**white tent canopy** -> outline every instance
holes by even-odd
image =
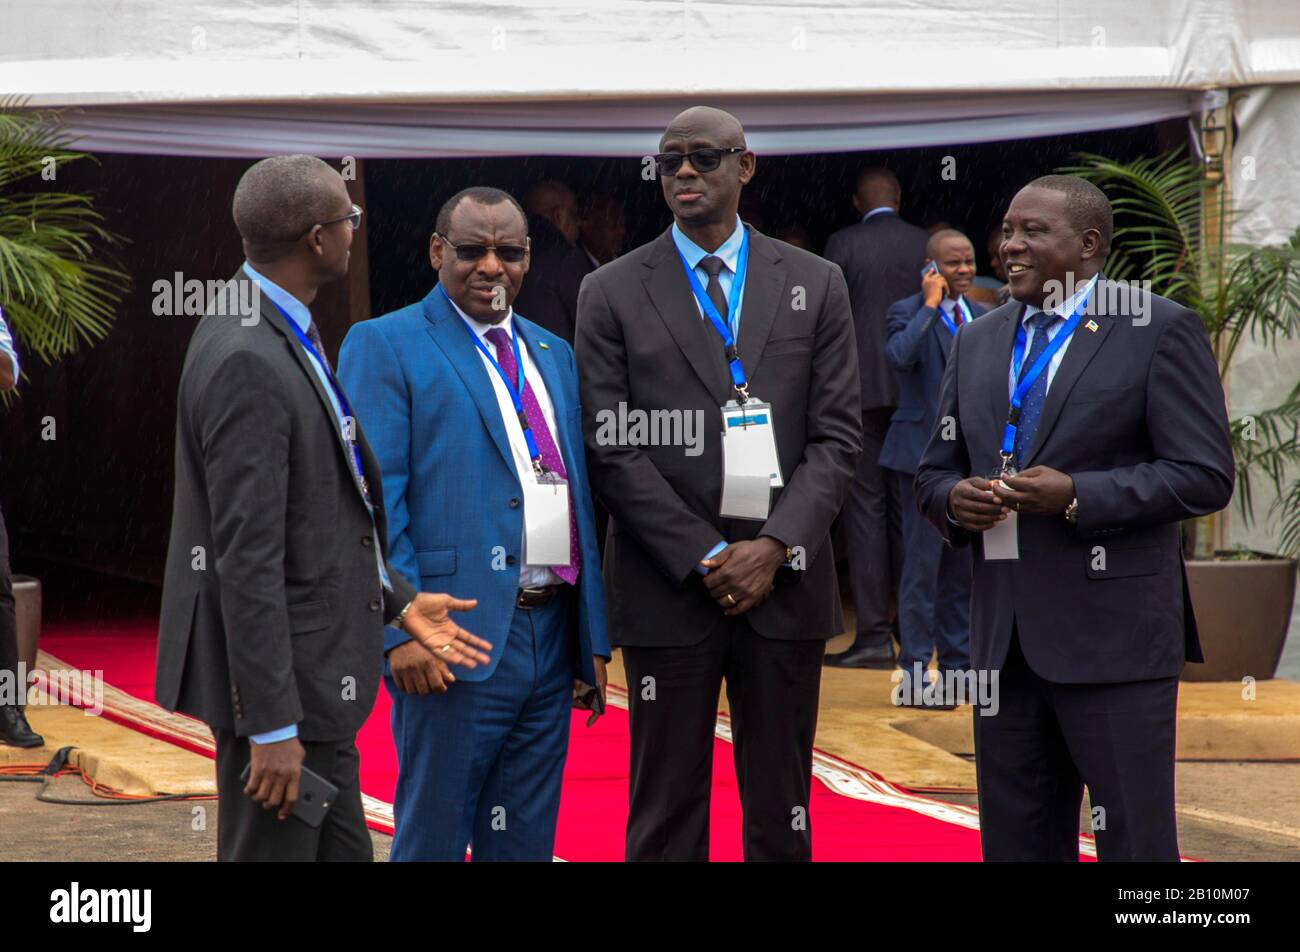
[[[629,155],[651,149],[666,118],[684,103],[706,101],[733,107],[753,131],[755,148],[768,153],[852,150],[1005,139],[1135,125],[1197,110],[1197,90],[1300,81],[1300,3],[1290,0],[1099,0],[1077,5],[1048,0],[557,0],[424,3],[413,0],[305,0],[270,3],[247,0],[139,0],[125,5],[72,0],[1,0],[0,94],[22,95],[31,106],[80,106],[69,122],[85,150],[198,155],[256,155],[288,149],[376,157],[511,154]]]

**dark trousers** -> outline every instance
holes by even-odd
[[[390,677],[385,680],[393,699],[392,722],[400,772],[394,802],[396,832],[389,860],[464,862],[468,846],[474,861],[552,861],[564,769],[567,754],[574,678],[571,589],[566,586],[550,603],[528,610],[516,607],[500,662],[486,681],[455,681],[445,694],[409,695],[399,691]]]
[[[293,817],[278,821],[276,811],[267,810],[243,791],[242,772],[250,761],[250,741],[215,727],[218,798],[218,861],[373,861],[373,846],[365,821],[359,782],[359,755],[353,738],[338,742],[302,742],[305,752],[304,765],[339,787],[339,793],[320,827],[314,829]]]
[[[631,745],[630,802],[626,849],[627,860],[707,861],[709,853],[709,815],[714,735],[720,687],[725,678],[730,708],[735,767],[743,810],[743,850],[745,860],[811,860],[810,801],[813,747],[825,642],[775,640],[759,636],[742,616],[721,627],[699,644],[686,647],[622,647],[629,692]]]
[[[18,654],[16,608],[12,582],[8,538],[2,512],[0,514],[0,672],[9,672],[16,692],[19,706],[23,705],[26,694],[26,685],[17,683]]]
[[[890,470],[902,512],[904,546],[898,610],[900,638],[899,664],[909,676],[918,661],[924,669],[937,646],[939,669],[944,670],[964,670],[969,667],[969,609],[972,569],[972,547],[950,547],[917,508],[913,487],[913,475]]]
[[[1084,785],[1088,788],[1100,860],[1178,861],[1174,791],[1177,678],[1104,684],[1058,684],[1041,679],[1028,665],[1014,632],[1008,656],[999,677],[997,714],[985,717],[975,705],[974,730],[982,852],[985,861],[1078,861],[1079,813]]]
[[[856,612],[856,645],[888,645],[892,638],[891,605],[896,598],[902,561],[901,509],[895,484],[878,462],[893,410],[882,408],[863,411],[863,451],[858,460],[853,482],[841,514],[846,537],[849,574]]]

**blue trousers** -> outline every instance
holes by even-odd
[[[902,511],[903,561],[899,592],[900,666],[909,674],[917,661],[926,666],[937,647],[938,665],[941,670],[963,670],[969,667],[969,610],[973,553],[970,548],[950,548],[919,511],[913,489],[913,475],[891,470],[888,475],[895,481]]]
[[[395,801],[395,832],[390,861],[464,861],[467,846],[476,861],[551,861],[569,733],[571,700],[575,672],[569,592],[564,591],[547,605],[529,610],[516,608],[502,658],[492,676],[481,682],[456,681],[445,694],[409,695],[398,690],[390,675],[384,679],[393,701],[392,726],[400,766]]]

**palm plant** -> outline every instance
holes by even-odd
[[[108,335],[117,306],[130,283],[127,275],[105,259],[105,248],[121,243],[123,239],[105,227],[91,196],[50,187],[68,164],[93,157],[68,149],[68,140],[56,111],[22,110],[16,99],[0,100],[0,300],[21,353],[51,364]]]
[[[1200,167],[1181,150],[1122,163],[1096,154],[1076,154],[1079,164],[1059,171],[1081,176],[1107,191],[1118,220],[1106,273],[1115,278],[1149,280],[1153,292],[1169,298],[1198,313],[1204,324],[1218,361],[1221,379],[1225,380],[1243,339],[1259,340],[1276,352],[1278,340],[1300,337],[1300,228],[1284,246],[1268,247],[1205,241],[1203,225],[1209,185]],[[1300,555],[1300,382],[1279,405],[1231,422],[1237,481],[1236,501],[1247,525],[1253,520],[1253,474],[1265,478],[1278,494],[1269,514],[1285,554]],[[1221,193],[1210,209],[1212,233],[1228,235],[1233,212]]]

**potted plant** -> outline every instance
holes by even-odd
[[[1220,194],[1214,195],[1202,169],[1180,151],[1123,163],[1093,154],[1076,155],[1079,165],[1061,171],[1082,176],[1107,191],[1116,213],[1117,226],[1106,272],[1110,277],[1151,281],[1151,290],[1196,312],[1204,322],[1225,383],[1242,340],[1260,340],[1276,352],[1278,340],[1300,338],[1300,228],[1284,246],[1266,247],[1207,241],[1205,234],[1228,235],[1232,211]],[[1300,552],[1300,382],[1280,404],[1230,421],[1236,468],[1236,504],[1247,525],[1255,518],[1252,476],[1266,480],[1277,494],[1267,517],[1278,542],[1279,554],[1244,549],[1216,549],[1213,542],[1221,515],[1184,524],[1184,550],[1191,597],[1206,658],[1205,664],[1186,667],[1185,680],[1212,681],[1271,678],[1276,672],[1291,617],[1296,585],[1296,557]]]
[[[70,149],[57,111],[23,109],[17,99],[0,100],[0,303],[22,359],[24,378],[31,372],[34,358],[47,366],[106,336],[130,279],[105,259],[104,249],[123,240],[104,226],[91,196],[60,189],[60,173],[68,164],[92,157]],[[34,659],[40,619],[40,585],[33,579],[15,575],[14,584],[22,659],[30,666]],[[6,407],[15,391],[0,394]]]

